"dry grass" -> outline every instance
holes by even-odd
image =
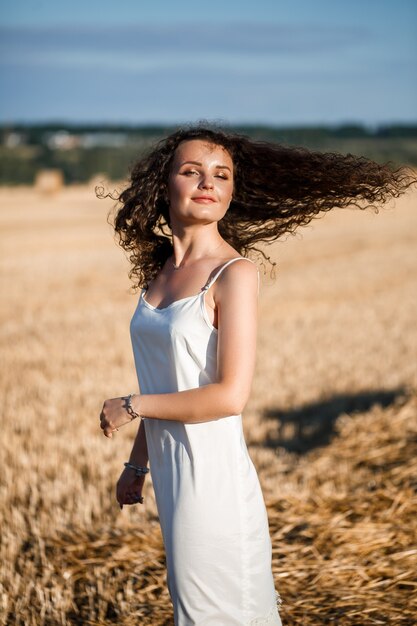
[[[246,438],[263,487],[269,513],[276,584],[284,600],[282,615],[284,625],[412,625],[417,611],[416,473],[417,423],[417,318],[416,193],[410,194],[382,212],[335,211],[303,231],[302,235],[269,248],[279,265],[275,282],[264,276],[261,292],[258,361],[252,396],[243,416]],[[97,425],[103,400],[137,388],[128,329],[137,298],[128,293],[127,263],[114,242],[105,218],[110,205],[95,199],[92,187],[73,187],[53,197],[39,198],[30,188],[0,190],[1,266],[2,429],[0,602],[1,624],[172,625],[172,611],[166,587],[161,538],[151,483],[147,478],[144,506],[118,510],[113,488],[131,445],[136,426],[122,430],[113,440],[104,439]]]

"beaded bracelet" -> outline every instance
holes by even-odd
[[[128,412],[131,417],[131,421],[136,418],[140,418],[140,416],[133,408],[131,403],[131,399],[134,394],[129,394],[126,398],[125,396],[126,403],[125,407],[127,412]]]
[[[126,467],[134,470],[137,477],[139,477],[148,473],[149,472],[149,468],[145,467],[137,466],[129,462],[125,462],[124,465]]]

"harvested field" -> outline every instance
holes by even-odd
[[[243,415],[248,448],[260,476],[269,515],[276,586],[284,600],[281,613],[284,626],[414,624],[417,608],[417,192],[412,192],[379,211],[338,210],[267,249],[278,264],[275,281],[265,274],[262,279],[257,364],[252,395]],[[0,491],[1,521],[0,583],[0,624],[160,626],[174,623],[166,585],[162,543],[150,477],[145,484],[145,505],[119,509],[114,496],[115,484],[130,449],[137,425],[125,428],[111,440],[102,437],[98,418],[104,399],[129,393],[137,388],[128,327],[138,296],[129,293],[128,264],[105,219],[113,203],[96,199],[92,186],[64,188],[52,196],[40,196],[31,188],[0,189],[1,275],[2,430]]]

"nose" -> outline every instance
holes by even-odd
[[[213,189],[214,186],[211,178],[209,175],[205,175],[201,180],[199,186],[204,189]]]

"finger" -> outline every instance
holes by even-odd
[[[135,494],[129,493],[131,494],[126,494],[126,496],[123,500],[124,504],[131,505],[139,503],[143,503],[143,496],[140,494]]]
[[[140,494],[133,494],[130,499],[132,503],[132,504],[139,503],[143,503],[143,496]]]
[[[104,433],[107,437],[111,437],[113,432],[115,431],[115,428],[111,422],[105,421],[104,429]]]
[[[132,506],[136,504],[143,504],[143,499],[139,499],[141,500],[130,501],[125,503],[125,505],[130,506]]]

